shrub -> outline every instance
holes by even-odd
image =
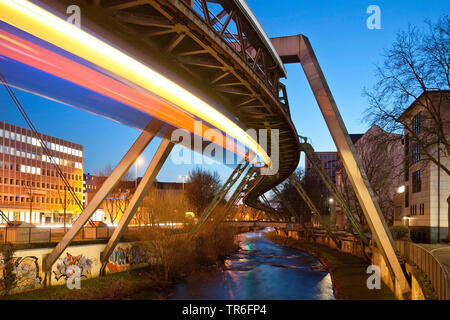
[[[394,240],[410,239],[410,231],[408,227],[406,226],[400,225],[396,225],[398,226],[392,226],[390,227],[390,231]]]
[[[2,277],[0,280],[0,292],[3,291],[5,295],[9,294],[12,289],[16,286],[17,280],[15,269],[14,260],[15,248],[13,244],[9,243],[0,248],[2,272]]]

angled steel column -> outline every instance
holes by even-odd
[[[263,201],[262,205],[266,207],[266,208],[265,212],[269,214],[269,211],[274,216],[276,220],[278,220],[279,222],[280,215],[285,219],[287,219],[289,223],[290,221],[290,217],[285,214],[281,213],[274,209],[270,203],[264,193],[259,197],[261,197]],[[278,216],[278,219],[276,219],[277,218]]]
[[[369,245],[369,241],[365,235],[362,227],[356,219],[354,215],[351,211],[349,206],[347,202],[340,192],[338,191],[336,186],[327,172],[319,158],[317,156],[314,150],[310,144],[304,141],[301,145],[304,152],[308,159],[313,165],[316,171],[330,192],[334,197],[336,201],[340,206],[347,218],[350,222],[352,226],[354,231],[357,232],[362,242],[367,246]]]
[[[220,203],[225,197],[231,188],[236,182],[248,166],[249,162],[245,159],[239,163],[225,183],[219,191],[215,196],[202,215],[199,220],[199,221],[192,231],[191,236],[197,232],[210,217],[216,209]]]
[[[101,255],[102,272],[110,256],[117,244],[120,240],[127,227],[150,187],[151,187],[172,149],[174,145],[171,141],[170,137],[171,137],[172,130],[168,130],[153,157],[144,175],[130,201],[118,224]]]
[[[110,175],[105,181],[69,230],[49,255],[44,259],[42,267],[45,272],[49,272],[53,264],[69,245],[73,239],[100,205],[104,199],[111,191],[129,169],[143,151],[152,140],[160,129],[162,125],[160,121],[152,120],[144,130]]]
[[[228,201],[226,208],[227,209],[228,209],[232,206],[240,199],[241,195],[241,194],[246,188],[249,181],[257,174],[257,169],[254,167],[250,167],[247,172],[238,186]]]
[[[279,190],[278,187],[274,186],[276,187],[272,188],[273,191],[283,204],[290,213],[293,216],[298,218],[298,222],[300,223],[307,234],[311,233],[310,232],[309,228],[307,228],[305,223],[303,222],[301,217],[300,214],[298,214]]]
[[[397,280],[402,294],[406,294],[410,292],[410,288],[397,256],[395,248],[395,244],[389,231],[374,194],[340,114],[329,87],[308,38],[302,35],[276,38],[271,39],[273,44],[284,63],[300,63],[302,67],[340,155],[342,159],[344,166],[372,232],[374,238],[394,279]]]
[[[293,174],[289,178],[291,183],[294,187],[299,195],[303,199],[310,209],[313,215],[318,219],[320,224],[324,227],[328,234],[332,239],[334,241],[338,248],[341,248],[341,244],[340,242],[336,237],[331,230],[329,225],[323,220],[321,215],[320,213],[301,185],[297,180]]]

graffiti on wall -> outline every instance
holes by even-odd
[[[56,266],[56,271],[53,272],[57,281],[63,277],[66,281],[70,277],[71,273],[70,266],[78,266],[80,269],[81,278],[87,278],[91,274],[92,264],[92,260],[86,257],[81,254],[76,256],[71,254],[67,252],[65,257],[62,259],[62,263],[58,263]]]
[[[13,259],[14,267],[14,271],[16,275],[16,286],[14,290],[29,289],[38,288],[41,284],[42,279],[40,276],[40,270],[39,265],[38,258],[34,256],[26,256],[24,257],[17,257]],[[4,263],[3,259],[0,259],[0,274],[3,274],[3,267]],[[0,292],[4,289],[0,287]]]
[[[107,267],[110,272],[119,272],[127,269],[131,266],[147,262],[147,257],[146,253],[144,249],[138,246],[132,246],[129,248],[124,248],[119,245],[114,250],[110,257],[108,262]]]

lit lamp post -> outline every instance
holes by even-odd
[[[189,176],[187,175],[183,175],[185,176],[180,175],[179,178],[180,179],[182,179],[182,188],[184,192],[184,186],[185,180],[186,182],[189,178]]]
[[[330,209],[330,225],[333,229],[334,228],[336,227],[336,208],[334,199],[330,197],[329,199]]]
[[[138,157],[135,164],[136,176],[135,184],[135,188],[137,188],[138,178],[138,166],[143,164],[144,162],[143,158],[142,157]]]

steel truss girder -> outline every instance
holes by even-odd
[[[294,187],[297,192],[300,196],[305,202],[308,206],[314,216],[318,219],[320,224],[324,227],[328,234],[335,243],[339,249],[341,246],[340,241],[338,240],[331,230],[329,224],[326,223],[323,219],[320,213],[312,201],[309,197],[304,189],[301,185],[297,180],[294,175],[290,175],[289,179],[291,183]]]
[[[42,267],[45,272],[49,272],[52,266],[59,257],[70,244],[74,238],[101,204],[105,197],[109,194],[132,165],[156,135],[162,126],[161,122],[156,120],[152,120],[140,135],[122,159],[102,185],[72,226],[48,256],[43,261]]]
[[[351,211],[349,206],[347,202],[340,192],[338,191],[336,186],[327,172],[322,163],[315,152],[312,146],[306,142],[302,142],[301,145],[302,149],[310,162],[313,164],[314,168],[325,185],[338,203],[350,222],[355,232],[357,232],[362,242],[367,246],[369,245],[369,241],[365,235],[363,229]]]
[[[170,153],[174,145],[171,141],[170,137],[173,130],[167,130],[165,135],[153,157],[144,175],[130,201],[117,226],[102,253],[101,252],[102,273],[110,256],[121,238],[133,217],[142,201],[155,180],[160,170]]]
[[[330,89],[310,43],[308,38],[302,35],[287,37],[273,38],[272,42],[278,53],[284,63],[300,63],[302,67],[330,132],[341,157],[343,164],[373,235],[375,241],[383,256],[397,287],[397,283],[402,294],[408,294],[411,290],[398,258],[393,240],[361,163],[348,133]]]
[[[249,164],[248,160],[244,160],[239,163],[232,173],[208,206],[200,218],[197,224],[193,230],[192,234],[199,231],[199,230],[210,217],[217,208],[218,206],[225,197],[231,188],[241,176]]]
[[[236,189],[230,198],[227,204],[227,209],[228,209],[236,203],[240,198],[242,194],[243,191],[244,193],[246,189],[249,182],[257,173],[257,168],[253,167],[252,167],[247,170],[247,171],[245,175]]]

